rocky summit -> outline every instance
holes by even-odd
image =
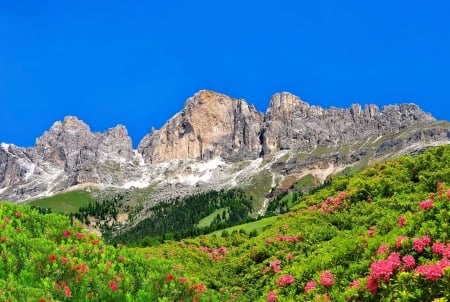
[[[258,188],[261,192],[260,198],[275,188],[285,188],[305,175],[311,175],[319,181],[323,181],[333,174],[406,153],[413,153],[434,145],[448,144],[450,140],[450,123],[437,120],[414,104],[389,105],[381,109],[374,105],[367,105],[363,108],[356,103],[349,108],[324,108],[308,104],[296,96],[286,92],[274,94],[265,115],[242,99],[234,99],[222,94],[203,89],[187,100],[183,108],[161,128],[146,135],[134,151],[125,126],[119,125],[101,133],[92,132],[84,122],[73,116],[68,116],[62,121],[55,122],[50,129],[37,139],[34,148],[24,148],[2,142],[0,149],[0,199],[21,201],[54,194],[65,190],[89,186],[124,189],[153,186],[155,196],[169,196],[187,194],[196,190],[234,186],[249,187],[264,183]]]

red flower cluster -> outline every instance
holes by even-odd
[[[320,206],[316,204],[309,207],[308,208],[309,211],[313,211],[318,209],[320,212],[325,213],[331,213],[333,212],[341,206],[343,201],[347,198],[345,192],[340,192],[339,191],[337,199],[336,197],[328,197]]]
[[[354,289],[355,288],[359,288],[360,284],[360,281],[358,280],[353,280],[350,286],[350,288]]]
[[[422,210],[432,209],[434,207],[434,203],[433,200],[429,199],[425,200],[420,203],[419,209]]]
[[[172,274],[168,274],[166,277],[166,281],[169,282],[173,281],[173,275]]]
[[[110,281],[109,285],[111,290],[113,291],[117,291],[118,290],[118,286],[114,281]]]
[[[69,229],[68,231],[67,228],[64,232],[63,236],[66,238],[70,237],[71,233]]]
[[[449,260],[444,258],[436,263],[435,264],[431,264],[421,265],[416,268],[415,273],[419,274],[423,276],[427,279],[433,281],[435,281],[441,277],[442,277],[442,271],[448,267],[450,267],[450,262]]]
[[[320,212],[325,213],[331,213],[338,209],[342,203],[343,199],[339,198],[329,197],[321,204],[321,206],[319,209]],[[345,198],[345,193],[344,196]]]
[[[409,270],[415,267],[416,264],[415,259],[413,256],[409,255],[406,255],[402,257],[403,266],[403,270]]]
[[[279,287],[292,284],[293,282],[294,284],[294,278],[289,274],[281,276],[280,276],[277,282],[277,286]]]
[[[400,249],[404,241],[405,243],[406,239],[407,241],[409,237],[407,236],[402,235],[402,236],[397,237],[396,242],[396,249]]]
[[[405,216],[401,216],[398,220],[398,225],[401,229],[402,228],[406,225],[406,218]]]
[[[327,287],[331,287],[332,286],[334,282],[334,278],[333,274],[328,271],[325,271],[321,273],[320,278],[320,282],[323,286]]]
[[[390,278],[394,270],[400,266],[401,262],[400,258],[399,253],[393,251],[386,260],[379,260],[371,264],[370,270],[370,274],[367,281],[367,289],[373,293],[377,293],[379,282],[383,282],[383,281],[387,282]]]
[[[445,258],[450,259],[450,243],[446,243],[448,244],[446,245],[442,243],[434,243],[432,247],[432,250],[434,254],[440,255],[444,257]]]
[[[425,247],[429,245],[431,242],[430,238],[426,235],[425,235],[420,238],[414,238],[413,241],[413,247],[416,252],[421,253]]]
[[[368,235],[369,237],[373,237],[375,235],[376,231],[375,227],[373,226],[372,225],[369,229]]]
[[[223,246],[214,250],[209,253],[210,258],[213,260],[219,261],[223,259],[224,257],[228,252],[228,249],[227,251],[226,247]]]
[[[281,269],[281,261],[277,259],[269,263],[269,267],[276,273],[278,273]]]
[[[376,254],[379,255],[383,255],[387,253],[389,249],[389,244],[383,244],[377,249]]]
[[[299,242],[299,238],[296,236],[282,235],[280,235],[276,237],[276,241],[291,242],[295,242],[293,243]]]
[[[310,291],[315,289],[316,287],[316,282],[314,281],[310,281],[305,285],[304,290],[305,294],[309,293]]]
[[[267,300],[268,302],[272,302],[276,301],[277,298],[275,292],[273,291],[269,291],[267,296]]]

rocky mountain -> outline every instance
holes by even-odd
[[[390,105],[380,109],[375,105],[368,105],[363,108],[357,104],[345,109],[332,107],[328,109],[310,105],[291,93],[278,93],[273,96],[265,115],[242,99],[233,99],[225,95],[203,89],[187,100],[182,110],[169,120],[161,129],[153,131],[144,137],[135,151],[125,126],[119,125],[102,133],[92,132],[87,124],[70,115],[62,121],[55,122],[50,129],[37,139],[34,148],[23,148],[2,142],[0,150],[0,199],[19,201],[50,195],[69,189],[91,186],[122,189],[152,187],[152,194],[148,200],[170,196],[188,194],[194,191],[212,188],[242,186],[261,201],[259,206],[264,209],[264,196],[274,188],[286,189],[302,178],[309,175],[321,182],[334,173],[345,173],[374,161],[416,151],[434,145],[450,143],[450,123],[437,120],[414,104]]]

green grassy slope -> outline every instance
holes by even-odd
[[[94,201],[91,193],[84,191],[72,191],[64,193],[59,194],[49,197],[41,198],[30,202],[29,205],[37,206],[43,208],[50,208],[52,212],[57,213],[63,213],[67,214],[69,213],[76,212],[79,208],[83,206],[87,206],[90,202]]]
[[[177,241],[168,241],[161,245],[144,248],[112,247],[94,236],[85,234],[79,227],[71,227],[67,218],[56,215],[40,215],[26,207],[5,203],[0,206],[0,228],[2,232],[0,240],[0,299],[16,301],[90,301],[354,301],[448,301],[450,297],[450,145],[431,149],[416,157],[408,156],[372,166],[352,176],[335,177],[328,185],[305,197],[286,214],[270,218],[269,227],[262,227],[259,235],[251,238],[241,232],[232,232],[226,237],[211,235]]]

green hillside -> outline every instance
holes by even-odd
[[[90,193],[85,191],[71,191],[52,196],[38,199],[30,202],[29,205],[33,205],[42,208],[49,209],[55,213],[64,213],[66,214],[78,211],[79,207],[88,206],[89,202],[93,202],[94,200]]]
[[[270,222],[259,228],[259,234],[253,237],[239,230],[239,225],[234,230],[177,241],[169,241],[152,247],[138,248],[107,245],[100,239],[83,232],[79,226],[70,226],[67,218],[56,214],[42,215],[28,207],[2,203],[0,209],[0,227],[2,231],[0,243],[0,300],[9,301],[262,301],[447,301],[450,297],[450,227],[450,145],[431,149],[416,157],[407,156],[372,166],[352,176],[338,176],[312,194],[304,196],[285,214],[270,217]],[[264,224],[265,218],[252,223]]]

